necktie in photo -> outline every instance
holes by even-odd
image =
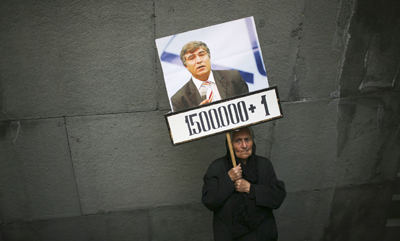
[[[214,97],[214,94],[211,88],[211,83],[207,81],[203,82],[200,89],[200,93],[203,99],[208,99],[211,103]],[[207,91],[204,91],[205,90]]]

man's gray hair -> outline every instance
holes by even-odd
[[[189,42],[183,46],[181,51],[180,53],[180,57],[182,62],[185,67],[186,65],[186,60],[185,55],[188,53],[192,53],[194,52],[201,47],[206,51],[209,57],[210,57],[210,51],[206,44],[204,42],[198,41],[193,41]]]

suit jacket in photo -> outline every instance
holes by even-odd
[[[240,74],[238,70],[212,70],[217,87],[222,99],[230,98],[231,97],[249,92],[248,87],[246,83]],[[192,79],[190,79],[187,83],[172,96],[171,100],[174,112],[192,107],[198,106],[202,101],[202,99]]]

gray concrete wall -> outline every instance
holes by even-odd
[[[266,0],[232,1],[127,1],[19,1],[3,0],[0,6],[0,241],[29,240],[212,240],[212,215],[200,202],[203,175],[212,160],[225,154],[224,136],[220,135],[177,146],[171,144],[164,116],[170,109],[155,45],[156,38],[254,15],[270,85],[278,86],[284,118],[255,126],[258,139],[258,154],[269,157],[273,163],[278,177],[286,183],[288,195],[280,209],[275,211],[281,240],[289,241],[310,240],[384,240],[386,221],[399,169],[400,145],[400,4],[397,0],[346,1],[342,0],[330,1],[299,0],[281,1]]]

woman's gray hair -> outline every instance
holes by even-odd
[[[245,127],[237,129],[236,129],[230,132],[230,135],[233,142],[233,135],[234,133],[243,129],[245,129],[249,130],[250,135],[252,139],[254,145],[256,142],[255,135],[251,127]]]

